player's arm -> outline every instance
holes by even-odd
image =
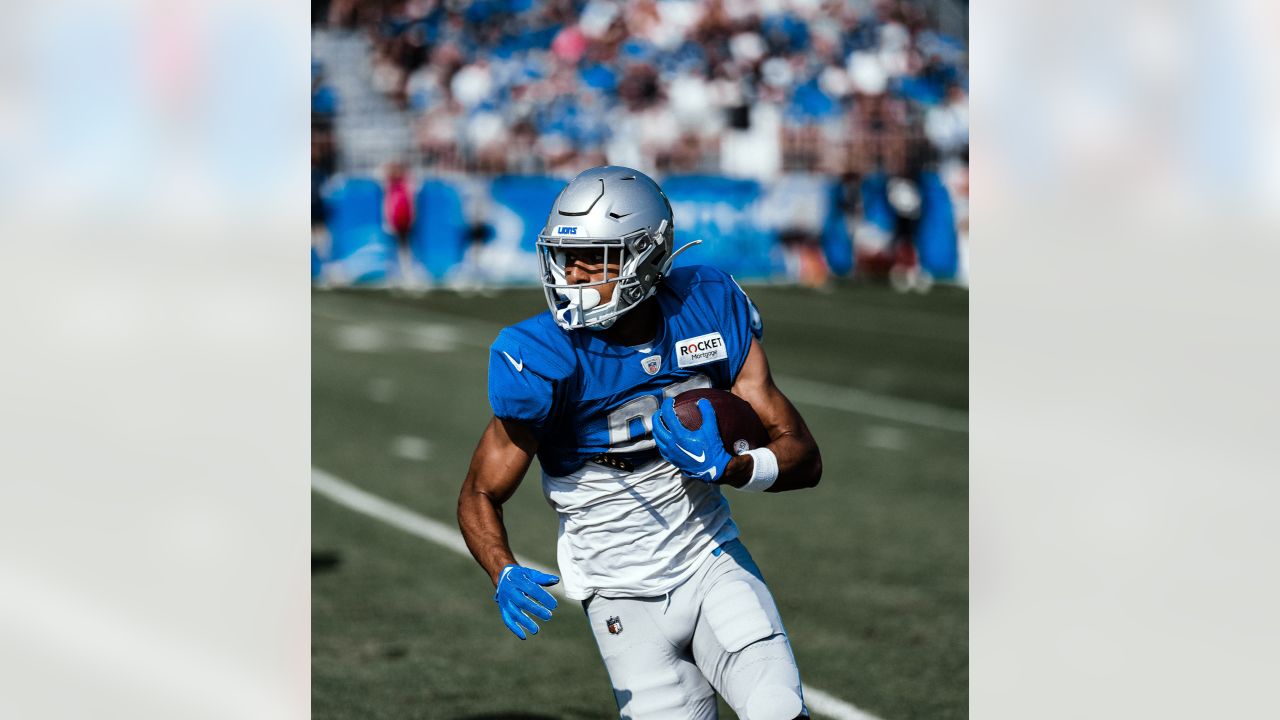
[[[822,471],[821,457],[816,444],[803,420],[790,402],[773,383],[762,346],[754,338],[750,344],[747,357],[731,391],[749,403],[769,433],[770,441],[765,447],[752,449],[745,454],[734,456],[723,446],[713,405],[706,399],[698,399],[697,406],[703,420],[695,430],[685,427],[676,414],[672,397],[663,401],[651,422],[653,437],[661,455],[687,476],[711,483],[726,484],[748,491],[782,491],[812,487],[818,484]]]
[[[521,423],[504,420],[494,417],[486,428],[473,454],[468,472],[460,493],[458,505],[458,522],[468,548],[496,585],[502,568],[517,561],[509,546],[502,516],[502,505],[514,494],[530,465],[537,450],[538,443],[532,432]]]
[[[489,575],[497,590],[495,597],[507,627],[521,639],[539,631],[530,616],[548,621],[557,602],[540,585],[555,585],[559,578],[519,566],[510,548],[502,515],[502,505],[514,494],[530,465],[539,445],[531,429],[521,423],[494,417],[485,430],[474,453],[458,501],[458,523],[467,546],[477,561]]]
[[[822,472],[822,462],[818,447],[803,419],[790,401],[774,384],[763,347],[758,340],[753,338],[745,361],[731,390],[750,404],[768,430],[771,440],[767,447],[777,460],[777,478],[765,491],[776,492],[813,487],[819,483]],[[737,455],[731,460],[725,470],[723,483],[736,487],[743,487],[751,478],[756,459],[751,455]]]

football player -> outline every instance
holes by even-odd
[[[469,548],[496,586],[495,598],[504,624],[522,641],[556,610],[556,601],[545,589],[561,579],[517,564],[503,527],[502,510],[536,455],[541,465],[543,493],[559,515],[558,562],[566,596],[582,602],[613,686],[620,713],[626,718],[716,718],[718,692],[743,720],[788,720],[806,716],[797,666],[774,599],[742,541],[721,488],[775,492],[816,486],[823,470],[818,449],[800,414],[773,383],[762,344],[762,324],[754,305],[731,277],[707,265],[672,269],[674,220],[669,201],[654,180],[632,169],[612,166],[589,169],[572,180],[558,195],[536,244],[549,311],[502,330],[490,349],[488,394],[494,415],[477,446],[459,498],[458,520]],[[733,456],[724,449],[711,403],[700,399],[701,428],[689,431],[674,415],[673,397],[694,387],[730,390],[751,405],[771,435],[768,445]]]

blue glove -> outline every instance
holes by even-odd
[[[518,565],[510,564],[504,567],[499,579],[494,599],[499,606],[504,624],[522,641],[529,635],[537,634],[538,626],[529,616],[531,615],[544,621],[550,620],[557,605],[556,599],[540,586],[550,586],[559,583],[558,577]]]
[[[712,405],[705,399],[698,400],[697,405],[703,421],[698,430],[689,430],[679,420],[674,409],[674,399],[666,398],[652,419],[653,435],[660,453],[687,476],[711,483],[721,479],[732,457],[725,449],[719,434],[717,422]]]

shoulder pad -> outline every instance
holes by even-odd
[[[695,265],[675,268],[668,274],[664,282],[677,292],[682,292],[692,286],[704,282],[727,282],[730,276],[718,268],[708,265]]]
[[[545,378],[558,379],[567,377],[574,372],[576,361],[573,343],[566,331],[559,327],[546,311],[503,329],[491,346],[492,352],[505,354],[517,371],[528,369]]]

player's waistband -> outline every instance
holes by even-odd
[[[588,597],[580,601],[583,609],[587,610],[591,601],[598,596],[624,598],[655,598],[670,597],[671,593],[688,582],[702,570],[703,565],[726,554],[732,558],[745,570],[764,582],[764,578],[754,560],[739,538],[735,538],[715,545],[709,553],[710,557],[702,562],[697,563],[691,575],[681,580],[670,589],[661,594],[626,594],[612,595],[607,591],[593,590]]]
[[[633,472],[638,468],[660,458],[659,452],[655,449],[629,453],[603,453],[587,460],[590,462],[626,472]]]

